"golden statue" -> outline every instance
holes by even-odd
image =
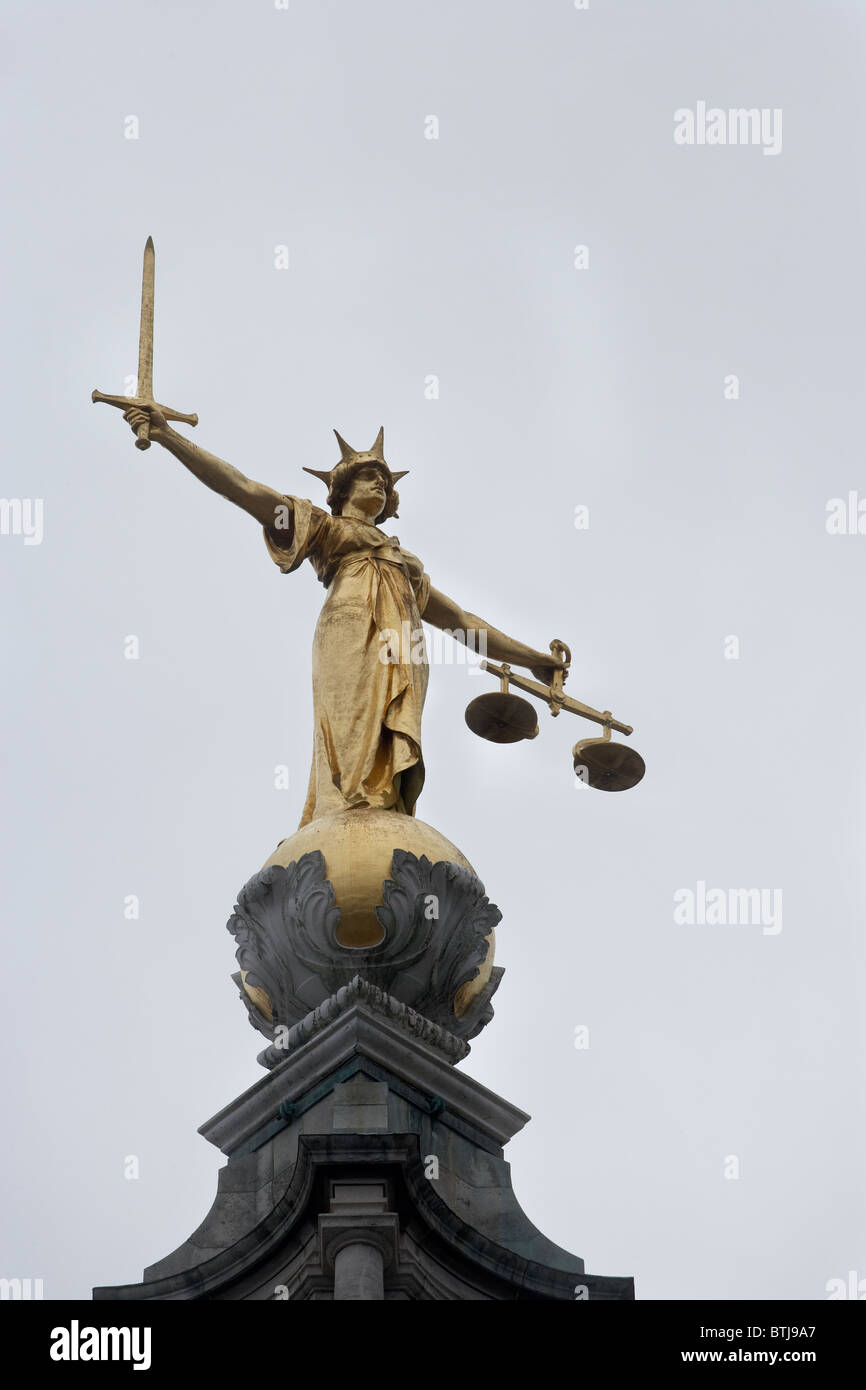
[[[509,691],[509,683],[546,703],[554,716],[565,710],[603,726],[603,737],[580,741],[572,751],[579,780],[608,791],[630,788],[644,775],[643,759],[633,749],[609,740],[612,728],[629,735],[632,727],[565,695],[562,687],[570,664],[569,648],[555,640],[546,653],[511,638],[433,587],[421,561],[379,526],[397,515],[399,500],[395,485],[405,472],[393,473],[385,459],[382,427],[369,451],[355,451],[337,434],[341,458],[330,471],[305,469],[327,484],[327,509],[253,480],[172,430],[169,420],[196,426],[199,418],[157,403],[153,390],[154,247],[149,237],[144,251],[137,390],[133,398],[94,391],[91,398],[122,409],[142,451],[156,441],[180,460],[200,481],[253,516],[263,528],[268,552],[284,574],[309,560],[327,592],[313,642],[314,739],[309,784],[298,830],[278,845],[263,871],[324,874],[339,917],[330,947],[337,956],[357,950],[399,951],[399,933],[385,946],[386,926],[410,874],[457,874],[459,931],[453,924],[440,940],[459,950],[469,921],[484,920],[466,967],[454,975],[447,1025],[476,1031],[490,1014],[489,998],[494,988],[492,911],[470,862],[443,834],[417,819],[415,809],[425,779],[421,726],[428,679],[428,664],[421,619],[449,633],[485,657],[480,665],[500,678],[500,691],[477,697],[466,710],[466,724],[483,737],[502,744],[537,735],[534,707]],[[263,1032],[278,1020],[273,1000],[244,967],[239,979]],[[320,994],[301,995],[314,977],[309,974],[289,1010],[318,1005]],[[535,679],[512,674],[511,664],[528,668]],[[271,992],[283,989],[279,969],[271,978]],[[416,882],[413,911],[426,898]],[[350,980],[357,966],[344,962]]]
[[[313,641],[314,741],[309,785],[299,828],[321,816],[355,807],[393,809],[413,816],[424,781],[421,722],[428,681],[428,667],[421,618],[497,660],[527,667],[547,686],[565,661],[514,640],[436,589],[418,558],[380,528],[380,523],[397,516],[399,497],[394,485],[406,472],[392,473],[383,455],[384,429],[368,451],[355,451],[337,434],[341,458],[330,472],[305,469],[328,484],[328,512],[304,498],[283,494],[251,479],[174,431],[156,405],[146,411],[134,406],[123,413],[136,435],[149,423],[149,439],[164,446],[202,482],[253,516],[263,527],[267,549],[282,573],[291,573],[308,559],[327,591]],[[409,632],[412,644],[393,639]]]
[[[137,391],[136,397],[112,396],[95,390],[91,397],[122,409],[136,436],[136,447],[145,450],[154,440],[170,451],[202,482],[252,515],[262,524],[268,551],[283,573],[292,572],[307,558],[327,590],[313,645],[314,738],[311,772],[299,829],[328,814],[364,807],[413,815],[425,779],[420,727],[429,674],[421,618],[505,665],[480,664],[500,677],[501,692],[480,697],[467,709],[467,723],[477,733],[498,743],[536,736],[534,708],[508,692],[509,682],[547,702],[553,716],[565,709],[604,726],[603,738],[580,741],[573,751],[575,769],[592,785],[611,791],[634,785],[643,775],[643,761],[631,748],[609,742],[612,728],[630,735],[632,727],[563,694],[563,684],[572,658],[566,645],[554,640],[547,654],[510,638],[432,586],[420,560],[378,526],[398,514],[396,484],[406,472],[392,473],[384,457],[384,428],[368,451],[356,451],[335,431],[342,457],[330,471],[304,469],[327,484],[329,513],[306,499],[280,493],[248,477],[171,429],[169,419],[195,426],[199,418],[158,404],[153,396],[154,245],[149,237],[144,250]],[[538,681],[511,675],[511,664],[527,667]]]

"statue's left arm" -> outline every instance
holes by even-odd
[[[422,617],[425,621],[449,633],[469,648],[492,660],[526,668],[545,684],[549,684],[554,672],[563,668],[563,662],[548,652],[542,652],[515,640],[474,614],[466,611],[452,599],[431,586]]]

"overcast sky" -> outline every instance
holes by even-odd
[[[8,11],[0,50],[5,202],[4,497],[43,502],[41,534],[0,534],[4,606],[4,1101],[2,1277],[43,1278],[46,1297],[88,1297],[92,1286],[133,1281],[186,1238],[209,1210],[222,1157],[195,1130],[259,1078],[258,1042],[231,982],[234,943],[224,928],[239,889],[299,822],[311,744],[310,642],[324,594],[310,566],[281,577],[253,520],[204,488],[162,449],[139,453],[118,411],[89,403],[92,388],[119,393],[136,370],[141,254],[148,233],[156,240],[156,397],[201,419],[194,438],[256,479],[324,505],[324,488],[301,469],[335,464],[334,426],[359,450],[385,425],[385,458],[404,478],[400,518],[385,527],[422,560],[435,586],[516,638],[543,648],[560,637],[574,652],[567,692],[631,723],[648,772],[638,789],[612,796],[575,785],[570,747],[593,727],[539,708],[540,738],[507,748],[481,742],[464,726],[464,706],[492,681],[443,662],[433,668],[423,727],[427,780],[417,813],[462,848],[500,909],[496,1016],[461,1067],[534,1117],[507,1149],[518,1199],[537,1227],[600,1274],[635,1276],[638,1298],[825,1298],[828,1280],[866,1277],[863,685],[866,470],[864,463],[864,4],[817,0],[589,0],[472,0],[290,0],[85,4]],[[728,905],[739,889],[762,888],[772,911],[740,924],[674,919],[701,882]],[[764,111],[767,140],[698,144],[700,122],[716,106],[727,137],[734,107]],[[854,533],[828,532],[833,500],[853,495]],[[695,144],[677,144],[675,112],[693,112]],[[289,790],[274,789],[275,765],[289,766]]]

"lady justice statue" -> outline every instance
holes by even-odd
[[[406,472],[392,473],[383,455],[383,428],[369,451],[355,451],[337,434],[341,460],[328,472],[305,468],[328,486],[328,512],[303,498],[282,494],[250,478],[172,430],[157,408],[146,413],[134,406],[124,414],[136,434],[149,422],[149,439],[163,445],[206,485],[246,511],[263,526],[266,548],[283,573],[291,573],[308,559],[327,591],[313,641],[314,740],[311,773],[299,828],[329,813],[364,807],[395,810],[412,816],[424,782],[421,723],[429,675],[421,618],[474,646],[477,638],[490,657],[529,668],[547,685],[563,661],[509,638],[432,586],[421,561],[380,528],[380,523],[397,516],[399,497],[394,485]],[[411,650],[392,635],[412,635]]]
[[[262,526],[268,553],[283,573],[292,573],[307,559],[327,591],[313,641],[314,738],[309,784],[298,830],[281,842],[261,872],[245,886],[229,926],[237,938],[243,996],[256,1026],[270,1037],[276,1024],[299,1020],[359,971],[460,1036],[472,1036],[493,1013],[488,1003],[501,971],[492,971],[493,928],[500,916],[461,850],[414,814],[425,776],[421,725],[429,672],[421,622],[422,618],[504,666],[485,666],[501,677],[502,693],[480,697],[484,718],[469,726],[494,741],[508,742],[537,733],[532,707],[508,692],[508,680],[549,703],[552,715],[566,708],[605,726],[598,784],[615,790],[609,756],[618,748],[640,761],[638,754],[609,742],[611,727],[632,732],[610,716],[563,696],[562,685],[570,657],[564,644],[554,642],[546,653],[509,637],[433,586],[420,560],[380,527],[397,515],[400,472],[392,472],[384,456],[384,428],[368,450],[356,451],[337,434],[341,458],[329,471],[305,469],[327,485],[327,508],[253,480],[173,430],[168,421],[198,422],[154,401],[152,380],[154,255],[151,239],[145,248],[137,396],[91,396],[121,408],[142,449],[160,443],[203,483],[247,512]],[[511,664],[529,668],[536,681],[511,675]]]

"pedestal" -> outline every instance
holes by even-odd
[[[200,1128],[203,1135],[227,1156],[211,1211],[186,1243],[145,1271],[142,1284],[94,1289],[98,1300],[630,1300],[635,1296],[632,1278],[587,1275],[582,1260],[557,1246],[534,1227],[516,1201],[503,1148],[530,1117],[456,1069],[453,1063],[469,1049],[461,1039],[358,976],[286,1032],[281,1050],[285,1054],[266,1076]]]

